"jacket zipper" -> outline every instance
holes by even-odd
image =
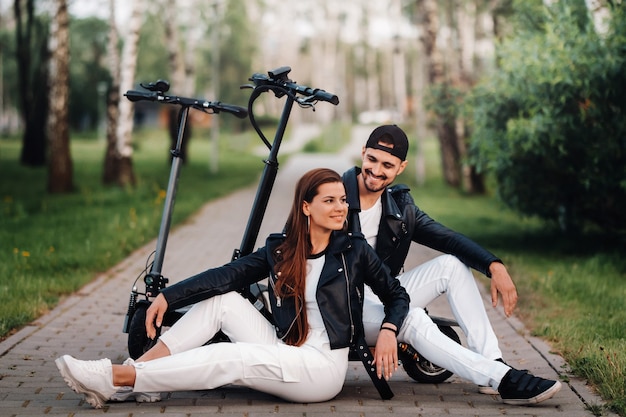
[[[277,293],[273,277],[275,276],[272,274],[270,274],[269,281],[272,288],[275,296],[276,298],[276,303],[277,307],[281,307],[282,302],[281,301],[281,297],[277,295]]]
[[[350,295],[350,289],[349,280],[347,272],[347,268],[344,254],[342,252],[341,256],[343,265],[345,281],[346,281],[346,290],[349,313],[350,321],[351,332],[350,339],[350,343],[352,343],[354,338],[355,329],[353,316],[352,315],[352,311]]]

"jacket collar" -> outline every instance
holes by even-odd
[[[339,253],[344,252],[351,248],[352,244],[350,239],[351,233],[347,233],[343,231],[332,231],[331,237],[329,245],[327,249],[327,253],[331,254],[335,254]]]
[[[347,198],[347,202],[349,205],[349,211],[355,211],[360,212],[360,205],[358,184],[357,177],[360,174],[361,170],[360,168],[355,166],[347,171],[343,175],[343,179],[344,185],[346,189]]]
[[[352,233],[341,231],[332,231],[331,238],[328,246],[326,249],[326,253],[333,255],[344,252],[352,247],[351,237]],[[270,235],[267,239],[266,245],[273,251],[284,241],[286,234],[284,233],[276,233]]]

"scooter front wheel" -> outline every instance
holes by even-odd
[[[136,359],[143,355],[148,350],[153,347],[160,334],[160,329],[157,328],[157,335],[155,339],[148,338],[145,325],[146,313],[149,306],[149,302],[138,302],[135,311],[131,319],[128,335],[128,347],[129,355],[132,359]]]

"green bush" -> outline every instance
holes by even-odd
[[[563,230],[579,230],[588,225],[594,225],[606,230],[626,230],[626,217],[622,214],[626,201],[626,59],[626,18],[623,4],[614,6],[607,33],[597,33],[591,19],[582,19],[580,8],[570,7],[570,2],[557,2],[554,6],[543,8],[545,15],[532,30],[520,30],[515,37],[504,42],[499,51],[500,68],[492,78],[476,88],[470,101],[474,120],[471,145],[472,161],[480,170],[494,173],[498,194],[506,204],[522,213],[558,222]]]

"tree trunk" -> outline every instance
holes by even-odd
[[[119,37],[117,26],[115,19],[115,4],[116,0],[109,0],[109,35],[107,49],[107,59],[109,66],[109,71],[111,78],[111,84],[107,95],[106,106],[107,129],[106,130],[106,151],[104,160],[103,175],[102,179],[104,185],[110,185],[116,183],[119,169],[119,161],[116,149],[117,145],[117,126],[119,114],[120,88],[119,64],[120,60],[118,46]]]
[[[474,1],[459,1],[453,9],[456,16],[456,31],[458,38],[457,44],[459,48],[458,57],[454,63],[455,73],[453,78],[463,94],[471,90],[475,82],[474,59],[476,55],[476,32],[477,8]],[[474,194],[483,193],[485,189],[482,176],[477,173],[474,167],[467,163],[469,134],[464,116],[456,113],[456,126],[457,144],[459,152],[459,159],[457,163],[461,168],[462,187],[467,193]]]
[[[49,133],[48,191],[52,193],[65,193],[73,191],[73,170],[70,152],[68,103],[69,99],[69,17],[67,5],[67,0],[56,0],[56,12],[52,19],[51,24],[50,51],[51,50],[49,103],[50,111],[48,123]]]
[[[132,139],[134,108],[130,100],[119,100],[119,114],[117,132],[116,152],[119,163],[116,182],[121,186],[134,185],[136,180],[134,175],[132,159],[133,154]],[[139,34],[142,22],[143,0],[133,0],[132,11],[128,24],[128,33],[125,40],[120,68],[120,98],[127,91],[133,88],[135,74],[137,61]]]
[[[176,0],[165,0],[161,2],[162,14],[164,16],[165,44],[167,45],[169,66],[170,68],[171,85],[176,93],[184,96],[193,93],[187,90],[186,74],[184,57],[181,49],[183,46],[180,42],[179,30],[177,18],[179,14]],[[180,110],[178,106],[171,106],[167,111],[168,119],[168,129],[170,141],[170,149],[175,149],[178,138],[178,130],[180,123]],[[187,163],[187,147],[191,134],[191,124],[189,120],[184,133],[180,156],[183,163]],[[185,45],[189,49],[189,45]]]
[[[416,139],[415,166],[415,176],[417,185],[423,185],[426,180],[426,168],[424,146],[426,137],[428,130],[426,124],[426,112],[424,108],[424,91],[426,87],[426,66],[423,59],[423,53],[412,53],[411,67],[413,98],[412,96],[413,109],[412,113],[414,121]]]
[[[438,5],[436,0],[419,0],[423,22],[423,31],[422,40],[426,57],[428,62],[428,78],[431,88],[435,88],[440,90],[440,98],[447,98],[448,86],[445,77],[443,60],[440,52],[437,47],[437,36],[439,29]],[[436,129],[440,147],[442,166],[442,170],[445,182],[450,185],[457,187],[460,183],[460,174],[458,164],[459,156],[457,144],[456,127],[454,121],[449,120],[443,113],[436,115]]]
[[[41,92],[47,92],[48,75],[47,64],[49,55],[48,42],[48,27],[44,26],[36,30],[41,24],[35,14],[34,0],[14,0],[14,12],[16,27],[16,58],[18,66],[18,88],[20,99],[20,112],[24,126],[20,161],[23,165],[32,166],[44,166],[46,161],[46,123],[48,111],[48,95]],[[23,9],[24,5],[26,9],[25,14]],[[39,32],[39,36],[33,35]]]
[[[442,167],[444,178],[447,184],[454,187],[459,187],[461,182],[460,167],[459,163],[460,159],[460,154],[458,144],[459,140],[456,128],[456,119],[445,117],[440,116],[437,125],[437,133],[440,144]]]

